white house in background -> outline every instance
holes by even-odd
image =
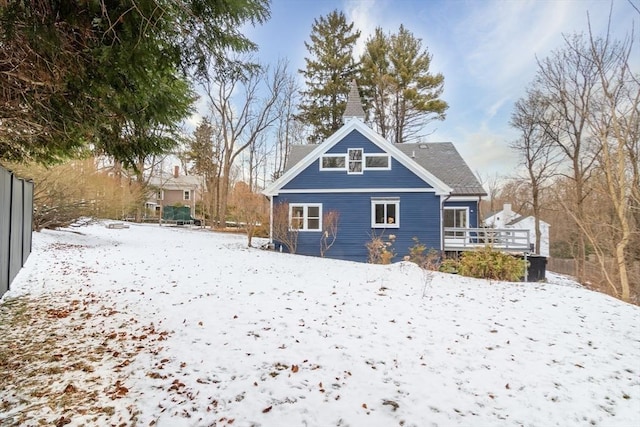
[[[535,216],[523,216],[513,211],[510,204],[505,203],[502,210],[493,213],[484,220],[484,225],[487,227],[502,229],[514,229],[529,230],[531,243],[535,245],[536,240],[535,225]],[[540,230],[541,234],[539,255],[546,257],[550,257],[549,246],[549,231],[550,225],[546,222],[540,220]],[[532,252],[536,252],[535,247]]]

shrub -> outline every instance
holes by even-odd
[[[457,274],[459,270],[459,262],[457,259],[453,258],[445,258],[447,259],[443,259],[439,266],[439,271],[444,273]]]
[[[464,252],[461,257],[459,264],[459,273],[465,276],[495,280],[518,281],[524,276],[525,270],[525,261],[508,254],[492,250],[489,246],[481,250]]]
[[[295,254],[297,249],[298,233],[298,228],[291,226],[289,222],[289,203],[279,203],[273,206],[272,231],[274,240],[280,244],[285,246],[290,254]]]
[[[374,264],[390,264],[394,256],[396,255],[392,246],[395,240],[395,235],[391,234],[385,242],[382,235],[377,237],[374,233],[370,241],[365,244],[368,251],[368,262]]]
[[[428,251],[426,245],[422,244],[416,237],[413,237],[414,245],[409,248],[409,254],[404,258],[407,260],[416,264],[421,268],[434,271],[438,270],[441,260],[439,252],[433,248]]]

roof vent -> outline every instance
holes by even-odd
[[[423,143],[421,143],[420,145],[419,143],[419,148],[422,149],[427,149],[428,147],[428,145]]]

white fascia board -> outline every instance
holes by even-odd
[[[437,195],[447,195],[452,192],[452,188],[447,185],[413,161],[390,142],[383,138],[360,120],[350,120],[337,131],[282,176],[268,187],[264,189],[262,193],[268,196],[278,195],[280,189],[311,164],[340,141],[352,131],[356,130],[385,152],[388,153],[400,163],[428,184],[432,186]]]
[[[335,194],[340,193],[435,193],[435,189],[431,188],[341,188],[337,189],[290,189],[280,190],[279,193],[286,194],[314,194],[331,193]]]
[[[309,154],[290,169],[277,180],[263,190],[262,194],[273,196],[278,194],[280,189],[288,183],[300,173],[315,161],[323,154],[340,141],[350,132],[355,129],[357,124],[362,122],[358,120],[350,120],[326,140],[313,150]]]

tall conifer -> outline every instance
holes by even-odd
[[[381,134],[394,143],[406,142],[417,137],[426,124],[433,120],[443,120],[448,104],[440,98],[444,85],[444,76],[440,73],[435,74],[430,71],[431,56],[426,49],[422,50],[422,41],[401,25],[397,34],[385,35],[379,27],[367,41],[365,51],[361,59],[362,67],[362,88],[370,108],[373,123]]]
[[[310,56],[305,58],[306,68],[298,71],[304,76],[306,89],[301,92],[302,97],[299,118],[303,123],[307,123],[313,127],[309,137],[309,142],[318,143],[329,136],[343,125],[342,119],[351,82],[358,72],[358,66],[354,60],[353,53],[354,46],[360,35],[360,31],[353,29],[354,23],[348,23],[344,14],[335,10],[326,16],[314,20],[310,37],[310,42],[304,42]]]

